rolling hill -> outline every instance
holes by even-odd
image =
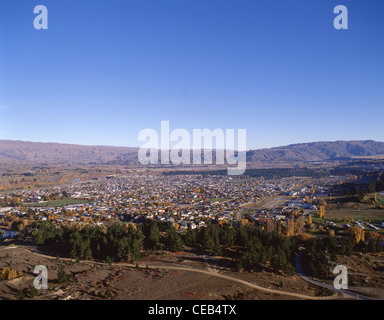
[[[378,142],[370,140],[364,141],[346,141],[324,142],[303,143],[273,148],[256,150],[252,150],[247,153],[247,161],[251,163],[256,161],[260,162],[281,161],[288,162],[295,161],[304,161],[308,162],[313,161],[342,160],[347,160],[358,157],[372,157],[380,155],[384,155],[384,142]]]
[[[17,164],[21,165],[25,164],[62,164],[66,163],[87,165],[88,164],[104,165],[108,164],[123,165],[135,165],[139,164],[137,157],[138,148],[106,146],[87,146],[71,144],[51,143],[43,143],[20,141],[0,140],[0,164]],[[253,150],[247,151],[247,164],[255,163],[292,162],[304,162],[338,160],[348,160],[357,157],[372,157],[384,155],[384,142],[378,142],[370,140],[364,141],[344,141],[304,143],[266,149]]]
[[[99,146],[88,146],[71,144],[53,143],[46,143],[19,141],[0,140],[0,162],[4,161],[29,164],[59,164],[63,163],[82,164],[87,164],[91,163],[100,164],[105,164],[111,161],[116,161],[122,159],[128,162],[133,162],[137,161],[137,154],[138,148]]]

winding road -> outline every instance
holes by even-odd
[[[377,299],[370,297],[365,296],[349,291],[345,289],[337,289],[333,286],[328,284],[323,283],[305,275],[303,271],[302,264],[302,255],[304,254],[304,250],[303,249],[299,249],[299,253],[297,257],[296,258],[296,269],[298,276],[302,278],[304,280],[315,285],[323,287],[334,291],[341,295],[344,298],[351,299],[372,300],[377,300]]]
[[[181,271],[194,272],[212,276],[234,282],[239,283],[254,289],[271,294],[282,295],[308,300],[328,300],[338,298],[336,297],[340,294],[337,292],[330,296],[320,296],[320,297],[291,292],[280,290],[278,290],[262,287],[245,280],[240,279],[235,277],[210,270],[207,270],[195,268],[181,266],[165,265],[139,265],[138,267],[142,269],[148,268],[153,269],[176,270]],[[26,251],[34,254],[40,257],[54,260],[58,258],[51,256],[47,255],[28,249],[23,249]],[[124,263],[113,263],[112,266],[122,266],[132,268],[137,268],[136,264]],[[81,260],[80,263],[87,263],[107,266],[108,264],[103,262],[99,262],[90,260]],[[70,258],[60,258],[60,260],[69,261],[74,261]],[[333,287],[330,289],[335,290]]]
[[[320,282],[304,274],[301,261],[304,250],[299,248],[299,253],[296,259],[296,269],[298,276],[307,282],[330,290],[334,292],[334,294],[329,296],[312,296],[304,294],[273,289],[263,287],[242,279],[237,278],[231,275],[224,274],[219,271],[212,268],[206,269],[195,268],[178,265],[138,265],[138,268],[143,269],[149,268],[152,269],[158,269],[184,271],[199,273],[223,279],[241,284],[257,290],[271,294],[281,295],[308,300],[323,300],[346,299],[377,300],[377,299],[358,294],[344,289],[336,289],[334,286]],[[25,248],[22,249],[29,253],[31,253],[45,259],[56,260],[57,257],[50,256],[39,252],[35,250]],[[132,268],[137,268],[137,264],[126,263],[120,262],[122,263],[113,263],[112,266],[120,266]],[[81,260],[80,263],[86,263],[107,266],[107,262],[101,262],[90,260]],[[60,258],[60,260],[67,261],[73,261],[73,258]],[[8,248],[2,248],[5,249],[10,249],[18,247],[12,247]]]

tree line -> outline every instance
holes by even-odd
[[[148,240],[146,243],[149,248],[157,248],[161,247],[173,251],[179,251],[184,245],[198,250],[202,250],[210,254],[218,256],[224,256],[229,255],[237,261],[234,267],[238,270],[258,270],[267,269],[274,272],[281,271],[288,273],[294,273],[294,257],[298,248],[298,243],[296,238],[283,236],[275,232],[270,232],[239,224],[235,226],[229,223],[219,224],[212,223],[203,228],[187,229],[182,234],[178,234],[172,227],[166,231],[163,239],[160,235],[160,230],[168,228],[163,225],[159,228],[157,223],[150,222],[145,229],[144,233],[148,235]]]
[[[258,229],[248,225],[239,224],[235,226],[228,223],[220,224],[209,224],[205,227],[178,231],[175,227],[164,222],[147,221],[139,227],[131,224],[115,223],[105,228],[98,226],[86,226],[80,229],[75,227],[63,226],[59,227],[50,222],[41,222],[35,232],[35,241],[37,245],[52,245],[61,254],[77,259],[97,259],[109,262],[137,261],[153,250],[167,250],[173,252],[183,251],[187,247],[213,255],[222,256],[230,256],[236,262],[233,266],[236,270],[282,272],[289,274],[293,274],[295,270],[295,261],[299,246],[304,242],[298,237],[281,235],[277,232]],[[333,236],[306,239],[304,243],[306,249],[302,259],[304,269],[307,274],[314,276],[326,276],[328,259],[336,261],[336,255],[350,255],[354,252],[381,252],[382,248],[379,238],[372,238],[367,242],[351,233],[346,239],[338,239]]]
[[[247,169],[243,175],[247,177],[259,178],[263,177],[265,179],[281,178],[298,177],[312,177],[316,178],[324,176],[329,174],[328,169],[320,169],[308,168],[280,168],[258,169]],[[176,171],[163,172],[163,175],[200,175],[204,177],[215,176],[223,176],[227,175],[227,170],[205,170],[207,171],[192,170],[188,171],[184,170],[174,170]]]
[[[213,255],[226,255],[229,249],[233,249],[231,253],[235,252],[236,268],[248,270],[260,270],[264,268],[268,268],[274,271],[282,270],[289,273],[294,270],[292,257],[296,251],[297,245],[294,239],[280,235],[276,232],[269,232],[242,225],[234,226],[227,223],[221,225],[217,224],[210,224],[206,227],[186,230],[182,233],[176,230],[173,225],[169,225],[165,223],[149,222],[142,224],[140,228],[122,223],[115,223],[104,229],[98,226],[87,226],[80,229],[75,227],[63,226],[58,227],[50,222],[41,222],[35,232],[35,241],[37,245],[50,245],[55,247],[60,254],[77,259],[99,259],[109,262],[131,261],[140,260],[147,251],[158,250],[167,250],[172,252],[183,251],[186,246],[199,250],[203,250]]]
[[[81,229],[67,226],[62,226],[58,227],[50,222],[43,222],[38,227],[35,233],[35,241],[37,245],[49,245],[53,246],[63,255],[69,256],[76,259],[88,259],[93,258],[108,261],[123,261],[140,259],[142,246],[144,237],[140,230],[131,225],[127,225],[120,223],[113,224],[105,230],[97,226],[87,226]]]
[[[371,238],[367,242],[362,238],[356,238],[352,232],[345,238],[341,239],[334,236],[329,236],[322,238],[312,238],[305,242],[305,252],[302,258],[303,267],[306,274],[315,277],[326,277],[330,275],[330,268],[327,266],[329,261],[337,261],[337,255],[345,256],[349,256],[356,252],[367,253],[373,253],[382,252],[383,250],[380,239],[378,238]]]

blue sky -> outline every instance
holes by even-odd
[[[160,131],[160,120],[169,120],[171,129],[183,128],[191,131],[195,128],[247,129],[247,148],[251,149],[314,141],[371,139],[384,142],[383,118],[384,112],[384,2],[380,0],[166,0],[111,0],[107,1],[59,0],[2,0],[0,6],[0,139],[72,143],[94,145],[140,146],[137,136],[140,130],[150,128]],[[335,30],[333,26],[333,8],[340,4],[346,5],[349,12],[349,30]],[[35,30],[33,9],[37,5],[47,5],[49,19],[48,30]]]

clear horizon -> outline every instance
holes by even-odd
[[[12,141],[16,142],[37,143],[59,144],[70,145],[76,145],[90,147],[105,147],[128,148],[139,148],[142,146],[136,146],[138,147],[133,146],[115,145],[92,144],[88,144],[68,143],[64,142],[44,141],[36,141],[18,140],[4,139],[0,139],[0,141]],[[332,140],[326,141],[317,141],[301,142],[284,145],[280,145],[263,148],[259,148],[255,149],[251,148],[247,148],[247,151],[266,149],[285,147],[292,145],[308,144],[315,143],[324,143],[347,142],[359,142],[372,141],[378,143],[384,143],[384,141],[380,141],[369,139],[367,140],[338,140],[330,141]],[[173,147],[171,146],[170,145],[170,149],[166,149],[169,150]],[[164,149],[158,148],[158,150],[162,150]],[[190,150],[195,150],[192,148],[190,148]],[[220,149],[215,149],[216,151]],[[204,148],[201,149],[204,150]]]
[[[141,129],[152,128],[159,131],[161,120],[169,120],[171,129],[183,128],[190,132],[194,129],[247,129],[247,150],[276,147],[309,142],[364,140],[384,141],[382,126],[384,99],[384,44],[381,40],[384,30],[384,3],[379,0],[345,0],[287,1],[245,0],[237,3],[233,0],[155,1],[100,1],[89,4],[69,0],[64,2],[55,0],[34,3],[28,0],[3,0],[0,15],[0,139],[4,140],[132,147],[141,147],[137,137]],[[333,27],[334,7],[340,4],[347,5],[349,14],[349,30],[337,30]],[[38,3],[48,7],[48,30],[35,30],[33,9]]]

